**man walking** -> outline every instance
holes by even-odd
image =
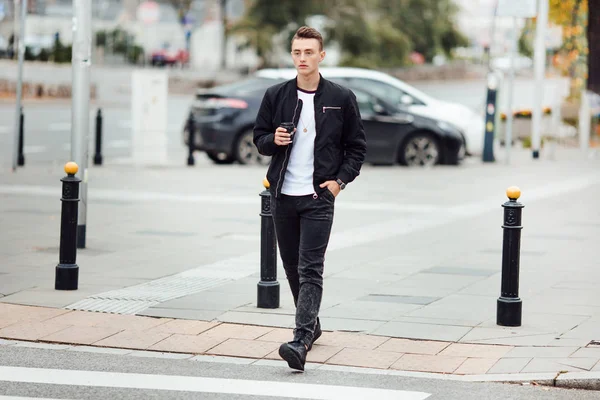
[[[293,340],[280,346],[279,353],[292,369],[304,370],[307,353],[322,333],[318,317],[323,291],[324,260],[332,226],[336,195],[359,175],[366,154],[366,138],[355,95],[348,89],[323,79],[319,71],[319,64],[325,57],[322,35],[313,28],[301,27],[292,39],[291,52],[297,75],[295,79],[270,87],[265,94],[254,126],[254,143],[261,154],[273,157],[267,173],[271,194],[271,207],[279,249],[296,308],[296,324]],[[293,124],[289,132],[282,126]]]

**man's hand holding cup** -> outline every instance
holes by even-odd
[[[293,123],[281,123],[281,125],[276,129],[274,139],[274,143],[279,146],[284,146],[288,145],[292,142],[291,138],[293,134],[294,134],[296,130]]]

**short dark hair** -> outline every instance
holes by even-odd
[[[297,31],[292,39],[292,44],[295,39],[317,39],[319,43],[319,50],[322,51],[323,49],[323,39],[321,33],[315,29],[307,26],[301,26]]]

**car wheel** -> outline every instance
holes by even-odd
[[[232,157],[224,153],[208,152],[206,152],[207,156],[211,160],[216,164],[230,164],[234,162],[236,160]]]
[[[241,164],[268,165],[272,157],[261,155],[253,142],[253,133],[251,130],[245,132],[240,135],[236,143],[235,148],[235,157],[237,161]]]
[[[459,161],[463,161],[466,157],[466,155],[467,155],[465,142],[463,141],[461,144],[461,146],[458,152],[458,159]]]
[[[400,162],[405,165],[412,166],[434,166],[440,161],[440,148],[438,142],[432,134],[422,132],[411,136],[402,144],[400,151]]]
[[[452,165],[457,165],[461,164],[464,160],[466,156],[466,147],[464,141],[462,141],[459,148],[458,148],[455,153],[454,150],[450,150],[445,158],[445,164]]]

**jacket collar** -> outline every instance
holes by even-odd
[[[319,94],[323,89],[326,82],[321,73],[319,71],[319,77],[320,75],[319,83],[316,92],[316,94]],[[290,80],[290,84],[292,84],[293,85],[293,89],[297,90],[298,86],[298,78],[296,75],[296,77]]]

